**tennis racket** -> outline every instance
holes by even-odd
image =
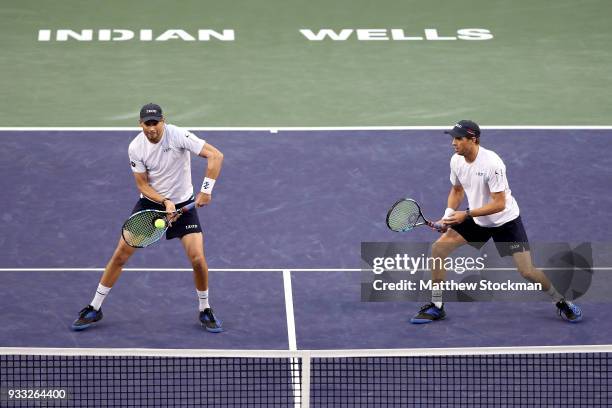
[[[441,231],[445,231],[447,227],[443,225],[431,222],[423,216],[420,206],[415,200],[408,198],[403,198],[392,205],[387,214],[386,221],[388,228],[396,232],[405,232],[411,230],[417,226],[426,225]]]
[[[122,237],[129,246],[136,248],[144,248],[158,241],[164,234],[171,224],[168,222],[168,218],[172,219],[175,215],[179,216],[185,212],[195,208],[195,201],[173,212],[169,213],[165,211],[155,210],[150,209],[137,212],[131,215],[124,223],[122,229]],[[157,228],[154,223],[160,219],[164,221],[164,228]]]

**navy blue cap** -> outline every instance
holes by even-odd
[[[480,129],[478,125],[474,122],[470,120],[462,120],[457,122],[453,128],[449,131],[445,131],[444,133],[452,135],[454,137],[476,137],[476,138],[480,137]]]
[[[159,121],[163,118],[162,111],[161,107],[158,104],[150,103],[143,106],[140,111],[140,118],[142,122],[146,122],[150,120],[154,120]]]

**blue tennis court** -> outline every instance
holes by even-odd
[[[0,220],[0,407],[449,407],[603,407],[612,405],[612,324],[607,316],[612,306],[612,234],[609,222],[612,126],[610,118],[612,2],[605,0],[558,0],[554,2],[472,0],[425,2],[413,0],[266,1],[152,0],[60,1],[20,0],[0,9],[0,89],[0,188],[4,197]],[[392,232],[385,222],[390,206],[402,197],[416,200],[429,220],[438,220],[448,207],[467,210],[467,199],[458,207],[447,203],[452,139],[445,133],[466,118],[481,125],[481,145],[502,157],[508,182],[518,205],[535,264],[546,277],[524,265],[519,274],[511,257],[500,257],[492,241],[479,250],[464,246],[450,260],[480,260],[487,265],[482,271],[448,266],[445,281],[467,287],[444,291],[445,321],[419,325],[410,322],[426,303],[439,313],[437,289],[406,290],[404,283],[433,282],[434,267],[374,267],[402,255],[426,261],[439,234],[423,226],[404,233]],[[211,204],[196,210],[202,225],[210,291],[206,295],[202,257],[186,257],[181,240],[163,240],[133,254],[103,305],[104,318],[82,332],[72,331],[76,317],[100,314],[85,306],[107,296],[96,289],[119,241],[123,226],[139,197],[127,149],[139,130],[139,108],[151,102],[162,106],[164,121],[191,131],[224,153],[223,164]],[[482,280],[500,286],[541,282],[549,278],[554,290],[469,289]],[[207,295],[224,332],[208,333],[199,323]],[[208,161],[191,155],[191,170],[195,192],[208,175]],[[188,195],[186,161],[169,161],[181,175],[181,200]],[[583,318],[578,324],[567,324],[558,313],[557,303],[564,317]]]
[[[312,379],[313,406],[332,406],[344,397],[356,404],[365,384],[353,383],[352,397],[340,377],[328,378],[324,367],[337,360],[326,353],[350,350],[398,352],[398,356],[385,355],[373,371],[398,370],[398,378],[404,381],[426,373],[412,372],[416,357],[423,368],[449,364],[436,355],[425,357],[403,354],[407,350],[464,348],[473,352],[502,347],[515,351],[503,361],[515,361],[518,366],[550,365],[548,354],[532,354],[560,346],[607,347],[612,326],[605,312],[611,300],[580,302],[586,318],[579,325],[569,325],[559,319],[551,302],[477,302],[448,304],[449,316],[446,322],[419,327],[407,322],[420,305],[412,302],[361,302],[360,243],[401,240],[430,243],[436,234],[423,228],[401,236],[386,229],[384,218],[389,203],[406,194],[418,198],[429,213],[441,213],[448,187],[449,138],[440,129],[348,130],[268,130],[195,131],[227,154],[213,205],[199,210],[205,227],[205,242],[210,272],[211,301],[224,323],[225,332],[217,335],[204,332],[197,321],[197,304],[189,266],[176,239],[136,252],[104,306],[105,320],[83,333],[68,329],[78,310],[88,301],[117,240],[121,225],[137,197],[125,153],[134,131],[2,131],[3,190],[16,204],[3,212],[2,302],[0,345],[8,350],[77,350],[71,364],[77,364],[83,353],[111,353],[118,350],[172,350],[173,365],[191,364],[187,358],[215,358],[205,353],[224,349],[222,359],[237,358],[232,364],[248,366],[257,353],[282,353],[254,370],[280,376],[288,391],[281,406],[289,406],[303,397],[296,393],[296,383],[301,385],[303,354],[291,359],[287,353],[322,352],[324,356],[312,357]],[[604,191],[612,172],[606,165],[606,147],[612,135],[608,129],[484,129],[485,144],[503,153],[515,197],[519,202],[531,241],[607,241],[609,233],[604,224],[586,221],[575,213],[588,214],[591,220],[603,220],[612,200]],[[606,354],[575,354],[578,347],[566,356],[581,364],[597,355],[599,385],[591,406],[604,406],[610,395],[605,380],[610,372]],[[470,363],[470,381],[482,381],[499,361],[480,356]],[[582,160],[588,157],[593,165],[576,171],[566,156],[579,143]],[[612,271],[608,253],[595,253],[593,261],[599,275]],[[402,388],[387,402],[393,406],[411,406],[402,398],[417,391]],[[526,406],[536,403],[532,395],[523,400],[510,393],[495,400]],[[375,357],[366,355],[345,356],[354,369]],[[478,406],[482,401],[476,391],[465,398],[465,406]],[[372,386],[371,394],[381,396],[392,381]],[[551,196],[568,198],[555,207],[555,218],[550,213]],[[203,173],[203,161],[193,160],[194,179]],[[450,390],[443,400],[420,401],[454,405]],[[156,402],[174,403],[169,392]],[[460,371],[460,357],[449,357]],[[134,361],[134,372],[147,371]],[[197,405],[211,400],[199,395]],[[95,368],[102,357],[91,356]],[[566,220],[561,228],[555,220],[560,217]],[[137,404],[154,404],[146,397]]]

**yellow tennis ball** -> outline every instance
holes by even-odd
[[[154,226],[159,229],[164,229],[166,226],[166,224],[164,220],[160,218],[158,219],[156,219],[154,223]]]

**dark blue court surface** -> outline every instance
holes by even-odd
[[[282,275],[277,272],[244,272],[210,273],[214,288],[210,290],[213,306],[224,323],[226,333],[214,334],[205,332],[198,322],[197,298],[190,272],[125,272],[120,281],[112,290],[103,306],[104,318],[96,326],[82,332],[74,332],[69,329],[79,310],[89,302],[101,273],[95,272],[4,272],[0,274],[3,284],[3,289],[0,340],[1,346],[26,347],[167,348],[214,349],[287,349],[288,345]]]
[[[138,197],[127,157],[127,147],[136,132],[119,131],[1,132],[0,168],[5,201],[0,224],[0,268],[16,268],[11,272],[0,272],[0,346],[41,347],[89,347],[287,349],[288,344],[282,272],[211,272],[211,301],[228,331],[217,336],[202,331],[197,322],[197,303],[190,272],[124,272],[103,306],[105,318],[97,327],[78,334],[67,329],[77,313],[92,297],[101,272],[55,271],[29,273],[18,268],[103,268],[118,241],[120,227]],[[410,196],[422,202],[426,214],[433,218],[444,211],[449,185],[450,140],[442,131],[364,131],[196,132],[225,153],[225,163],[209,207],[198,210],[205,227],[207,259],[211,268],[360,268],[360,243],[398,240],[431,241],[436,235],[424,228],[402,235],[389,232],[383,222],[388,206],[400,197]],[[297,347],[301,349],[559,345],[609,343],[612,327],[606,315],[611,303],[584,304],[585,321],[578,325],[563,324],[551,303],[464,303],[448,304],[448,321],[418,328],[407,321],[420,305],[413,303],[360,303],[359,272],[292,272]],[[611,239],[609,212],[611,207],[609,149],[612,132],[601,130],[484,131],[482,143],[505,159],[510,184],[531,241],[607,241]],[[179,242],[175,239],[138,252],[129,262],[131,268],[189,268]],[[194,185],[203,178],[205,160],[192,158]]]
[[[498,347],[556,345],[609,344],[612,325],[605,312],[609,305],[601,303],[581,304],[587,317],[585,321],[575,325],[566,323],[558,317],[554,305],[549,302],[516,303],[512,302],[454,302],[445,304],[447,315],[446,321],[423,325],[413,325],[408,322],[422,305],[410,302],[380,302],[368,303],[360,302],[358,294],[361,274],[353,272],[304,272],[293,274],[296,332],[299,349],[372,349],[440,347]]]

